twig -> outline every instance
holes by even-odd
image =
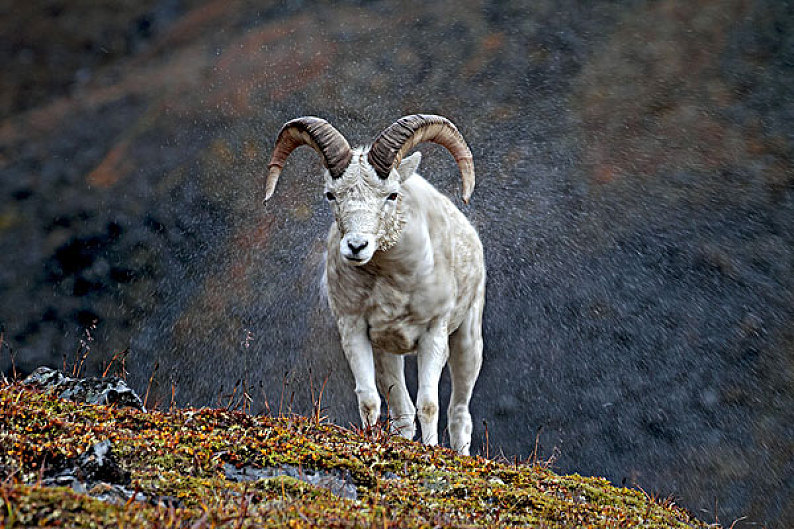
[[[539,441],[539,437],[542,431],[544,426],[540,425],[536,431],[535,443],[534,446],[533,451],[530,458],[532,467],[537,464],[538,453]]]
[[[390,404],[390,398],[391,392],[395,384],[389,385],[386,395],[386,417],[385,422],[386,422],[385,426],[387,431],[391,432],[392,428],[392,424]]]
[[[147,386],[146,390],[143,404],[144,408],[146,408],[151,387],[156,373],[159,368],[159,361],[156,361],[152,372],[148,380]]]
[[[229,395],[229,399],[227,403],[226,410],[230,411],[233,409],[232,405],[238,388],[242,380],[238,379],[235,384],[233,388],[232,393]]]
[[[102,373],[102,378],[106,377],[112,366],[115,361],[121,356],[122,358],[122,363],[129,351],[129,348],[127,348],[115,354],[114,355]]]
[[[485,429],[485,458],[489,460],[489,436],[488,425],[486,420],[483,420],[483,424]]]
[[[288,372],[285,372],[282,381],[281,396],[280,394],[279,404],[278,417],[283,419],[283,409],[284,395],[285,389],[288,384],[287,379]]]
[[[176,384],[172,378],[171,385],[171,398],[169,406],[169,412],[173,412],[175,407],[175,402]]]
[[[314,390],[312,370],[309,367],[308,373],[310,389],[310,396],[313,408],[312,419],[314,419],[317,413],[316,406],[316,399]]]
[[[247,516],[247,510],[251,499],[253,495],[246,491],[242,495],[240,502],[239,515],[234,529],[240,529],[242,526],[246,516]]]
[[[90,344],[93,340],[93,337],[90,331],[96,328],[97,320],[94,320],[91,325],[84,329],[84,338],[80,338],[80,344],[77,349],[75,355],[75,361],[72,368],[72,377],[79,377],[83,368],[84,363],[90,351]],[[82,351],[82,355],[78,362],[77,358]]]
[[[242,402],[242,413],[252,413],[253,409],[253,399],[249,392],[248,384],[246,375],[243,379],[241,398]]]
[[[126,381],[128,372],[127,373],[126,366],[126,362],[127,354],[122,355],[121,364],[121,370],[120,377],[124,380]],[[124,351],[129,351],[129,349],[128,349]]]
[[[2,327],[2,323],[0,323],[0,352],[1,354],[4,344],[4,331]],[[2,385],[5,386],[9,385],[9,382],[4,372],[0,371],[0,375],[2,375]]]
[[[12,369],[12,379],[15,383],[18,379],[18,374],[16,366],[15,357],[16,353],[14,349],[7,345],[5,346],[8,348]]]
[[[322,398],[328,381],[329,375],[328,373],[324,379],[318,395],[315,398],[315,394],[311,369],[309,369],[309,375],[310,389],[313,408],[312,418],[318,427],[326,418],[322,415]]]
[[[270,407],[269,401],[265,392],[263,383],[260,379],[259,384],[260,393],[262,394],[264,404],[267,414],[267,416],[272,417],[272,411]]]

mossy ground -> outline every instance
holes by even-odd
[[[510,463],[459,455],[445,448],[426,446],[386,434],[383,430],[356,432],[310,418],[253,416],[224,409],[188,409],[171,412],[146,412],[73,403],[16,384],[0,389],[0,526],[158,527],[495,527],[512,526],[555,527],[708,527],[668,501],[658,501],[637,490],[612,487],[605,479],[558,475],[540,465]],[[95,443],[108,439],[121,467],[132,475],[128,488],[153,499],[171,498],[175,501],[131,501],[115,504],[73,492],[70,488],[46,487],[38,483],[46,471],[76,456]],[[347,471],[356,485],[358,498],[352,501],[288,476],[239,483],[226,479],[222,466],[228,464],[269,467],[287,464],[306,469]]]

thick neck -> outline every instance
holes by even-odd
[[[400,240],[402,235],[405,222],[400,197],[395,214],[385,222],[378,236],[379,243],[378,248],[378,252],[386,252],[392,249]]]
[[[380,274],[394,278],[407,274],[411,276],[422,270],[433,270],[434,255],[432,246],[429,240],[427,229],[420,220],[412,217],[403,220],[407,215],[401,211],[399,227],[396,231],[395,242],[390,245],[388,250],[375,252],[371,262],[364,266],[365,269],[371,267]]]

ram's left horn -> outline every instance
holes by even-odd
[[[368,155],[369,162],[381,178],[388,178],[392,168],[399,165],[403,157],[414,147],[422,142],[433,142],[447,148],[456,160],[461,174],[463,186],[463,201],[467,204],[475,186],[475,177],[472,153],[461,134],[453,123],[444,116],[416,114],[402,117],[378,135],[373,143]]]

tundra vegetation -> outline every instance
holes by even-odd
[[[5,382],[0,389],[0,527],[56,526],[109,528],[124,527],[418,527],[503,527],[507,526],[627,528],[714,527],[701,522],[669,499],[658,499],[638,490],[613,487],[605,479],[558,475],[538,461],[510,461],[463,456],[449,449],[412,442],[378,427],[362,430],[342,428],[324,421],[320,407],[310,418],[279,413],[255,416],[237,410],[241,400],[231,400],[226,408],[183,409],[167,412],[68,401],[31,385]],[[340,489],[305,477],[322,475],[344,484]],[[72,467],[80,467],[65,481],[60,481]],[[57,486],[70,480],[73,486]]]

